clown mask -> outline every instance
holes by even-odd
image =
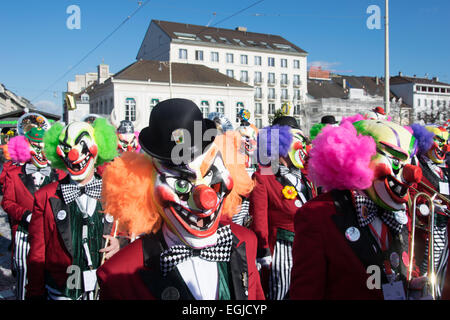
[[[160,213],[169,228],[173,232],[185,243],[194,248],[199,248],[215,244],[216,238],[216,231],[218,227],[223,203],[225,198],[233,187],[233,181],[223,162],[222,157],[216,145],[212,144],[210,148],[201,155],[186,165],[178,166],[152,159],[157,172],[155,178],[155,196],[160,208]]]
[[[57,154],[63,161],[72,179],[76,181],[83,181],[93,173],[98,153],[98,148],[94,138],[94,130],[92,126],[84,122],[74,122],[64,128],[59,136],[59,143],[56,149]]]
[[[241,145],[240,152],[245,155],[249,157],[252,157],[256,149],[257,141],[257,132],[258,132],[257,128],[253,125],[250,125],[246,126],[241,126],[238,128],[238,132],[240,133],[242,138],[241,141]]]
[[[34,127],[25,133],[25,137],[27,138],[30,145],[31,162],[38,168],[43,168],[48,165],[48,161],[43,151],[44,148],[43,137],[45,130],[37,127]]]
[[[138,147],[138,143],[136,135],[133,133],[119,133],[117,134],[118,138],[118,149],[119,153],[122,153],[128,151],[132,151],[132,152],[136,151]]]
[[[289,150],[288,154],[291,161],[294,166],[302,170],[305,166],[306,157],[308,152],[307,151],[308,147],[306,143],[307,140],[301,130],[296,129],[292,128],[291,132],[293,135],[293,139],[290,150]]]
[[[443,128],[439,127],[427,126],[426,129],[431,132],[435,134],[433,139],[434,141],[432,146],[427,153],[428,158],[432,160],[435,164],[441,164],[445,161],[446,153],[450,149],[447,143],[449,137],[449,133]]]
[[[366,191],[370,198],[377,204],[386,210],[395,211],[404,209],[409,198],[408,191],[410,184],[420,182],[423,173],[419,167],[411,165],[411,159],[415,154],[417,145],[415,139],[409,131],[393,122],[368,120],[359,122],[360,128],[374,138],[376,145],[377,154],[372,158],[370,165],[374,173],[374,179],[371,187]]]

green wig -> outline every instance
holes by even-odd
[[[97,118],[92,125],[94,129],[94,138],[96,143],[98,147],[98,156],[97,160],[96,165],[99,166],[105,163],[114,159],[118,154],[117,146],[118,144],[118,140],[115,127],[108,123],[107,119],[101,118]]]
[[[320,123],[316,123],[318,124],[313,125],[310,130],[310,139],[311,141],[315,139],[316,137],[326,125],[327,124]]]
[[[59,137],[64,128],[64,126],[59,122],[54,123],[45,133],[43,138],[44,144],[44,152],[47,158],[51,162],[51,166],[56,169],[61,169],[65,171],[66,167],[63,161],[57,153],[56,150],[59,143]]]

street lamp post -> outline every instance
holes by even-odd
[[[387,115],[389,115],[390,111],[390,80],[389,59],[389,0],[385,0],[385,110]]]

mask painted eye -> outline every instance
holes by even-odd
[[[399,170],[400,168],[400,161],[397,159],[393,158],[391,159],[392,167],[395,170]]]
[[[188,181],[184,179],[175,178],[169,177],[167,177],[166,180],[169,185],[177,194],[182,195],[186,194],[190,192],[192,188],[192,184]]]

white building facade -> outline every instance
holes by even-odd
[[[450,108],[450,85],[445,83],[439,82],[439,79],[435,78],[431,79],[412,77],[405,77],[399,73],[399,76],[391,78],[391,91],[398,96],[402,97],[404,103],[412,107],[413,117],[413,121],[423,124],[437,124],[442,125],[446,123],[450,116],[449,110]]]
[[[117,127],[121,120],[131,120],[138,131],[147,126],[152,108],[159,102],[171,98],[183,98],[192,100],[199,106],[206,118],[210,112],[221,112],[229,119],[235,120],[235,113],[237,108],[241,109],[252,104],[253,100],[253,88],[227,77],[204,66],[196,66],[174,63],[169,67],[168,63],[164,64],[158,61],[138,61],[110,78],[102,84],[95,86],[88,91],[90,108],[89,113],[96,114],[107,118]],[[194,75],[203,79],[202,81],[189,81]],[[232,124],[238,126],[238,121]],[[172,71],[172,78],[168,75]]]
[[[252,33],[241,27],[234,30],[214,28],[153,20],[151,22],[136,59],[153,60],[159,60],[192,64],[202,64],[232,78],[248,84],[254,88],[252,100],[247,108],[251,113],[252,117],[251,121],[258,127],[269,125],[269,117],[286,102],[297,108],[306,102],[307,84],[307,53],[281,37],[273,35]],[[229,120],[234,121],[234,113]]]

